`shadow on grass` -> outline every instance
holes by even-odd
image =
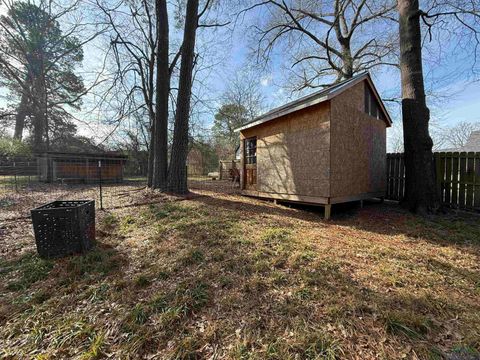
[[[7,280],[5,288],[8,291],[26,291],[35,286],[36,283],[49,278],[56,281],[57,284],[62,285],[76,281],[90,280],[94,277],[99,278],[108,276],[112,274],[117,274],[121,271],[121,267],[125,262],[121,254],[112,246],[97,241],[93,249],[84,254],[76,254],[61,258],[49,259],[40,258],[34,251],[23,255],[17,258],[6,261],[0,261],[0,274]]]
[[[364,208],[360,208],[359,202],[337,204],[332,207],[332,221],[324,221],[323,216],[324,212],[323,207],[299,204],[288,204],[284,207],[272,206],[266,201],[258,200],[250,201],[239,201],[203,195],[192,199],[209,206],[220,207],[229,211],[240,210],[246,212],[246,216],[255,216],[267,214],[272,214],[324,225],[341,225],[388,236],[402,234],[414,238],[421,238],[437,245],[451,245],[468,251],[477,254],[480,247],[480,217],[476,214],[470,214],[466,213],[456,214],[452,212],[445,214],[428,217],[423,217],[412,214],[402,208],[397,204],[391,202],[382,204],[377,201],[364,201]]]
[[[160,316],[174,316],[178,321],[173,335],[163,335],[161,347],[172,341],[178,344],[178,351],[186,357],[201,353],[206,342],[221,346],[221,340],[217,334],[211,339],[189,328],[190,321],[203,315],[222,324],[216,329],[223,335],[237,332],[238,342],[233,349],[234,357],[243,358],[254,356],[261,358],[340,358],[349,354],[352,344],[343,342],[338,334],[368,342],[382,340],[391,349],[411,345],[422,359],[445,353],[456,340],[447,339],[452,329],[447,321],[471,304],[451,300],[443,295],[436,298],[430,295],[407,293],[400,288],[393,291],[377,291],[353,278],[349,266],[340,260],[309,251],[300,242],[296,242],[291,229],[275,225],[269,227],[267,219],[257,234],[248,234],[242,228],[237,212],[218,210],[242,210],[247,218],[256,212],[288,215],[296,213],[287,209],[199,196],[191,201],[208,206],[188,210],[182,209],[182,204],[158,211],[164,228],[172,225],[182,241],[182,249],[171,277],[182,276],[186,283],[204,285],[206,299],[201,307],[187,317],[178,317],[178,303],[162,303]],[[435,340],[445,336],[447,349],[439,349]],[[474,334],[463,339],[468,346],[475,347]],[[285,329],[289,329],[293,335],[285,340]],[[154,310],[145,310],[152,316],[159,316]],[[161,299],[172,298],[168,293],[160,296]],[[231,319],[241,319],[240,325]],[[313,216],[306,213],[307,220]]]

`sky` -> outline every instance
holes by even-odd
[[[203,73],[201,94],[207,98],[211,108],[201,116],[207,132],[213,121],[214,108],[219,105],[218,100],[228,85],[228,80],[232,78],[236,72],[241,72],[248,68],[255,68],[255,75],[258,80],[258,86],[265,98],[265,111],[306,93],[292,93],[285,88],[285,80],[282,71],[285,57],[281,51],[274,51],[270,60],[270,66],[262,71],[258,70],[251,49],[252,45],[248,31],[259,13],[252,12],[236,23],[232,31],[221,30],[216,33],[222,43],[216,48],[212,45],[212,56],[220,56],[221,60],[215,63],[208,71]],[[435,51],[435,44],[424,43],[426,48],[424,65],[427,89],[432,86],[442,94],[449,95],[429,102],[434,121],[442,126],[453,126],[463,121],[480,122],[480,82],[472,82],[467,69],[472,59],[468,59],[464,48],[441,49],[441,51]],[[82,120],[77,123],[79,133],[92,138],[98,142],[112,130],[112,126],[105,125],[100,114],[95,114],[88,112],[94,97],[86,97],[83,111],[75,114]],[[98,41],[84,47],[85,57],[81,71],[87,85],[93,78],[92,74],[99,69],[102,59],[102,43]],[[399,73],[388,69],[382,69],[371,74],[381,96],[390,97],[392,93],[399,93]],[[397,106],[389,104],[395,127],[401,127],[400,113]],[[212,36],[206,32],[212,30],[200,29],[199,42]],[[440,53],[443,58],[439,59],[433,58],[432,53]],[[0,4],[0,14],[5,14],[5,7]],[[5,100],[0,98],[0,107],[5,106]],[[448,55],[449,50],[457,56]],[[457,72],[460,76],[451,76]],[[0,89],[0,95],[6,93]]]

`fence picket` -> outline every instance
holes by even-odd
[[[399,160],[400,158],[397,154],[394,159],[394,195],[395,199],[399,200],[399,165],[400,161]]]
[[[451,199],[452,179],[452,157],[450,153],[445,153],[445,156],[446,168],[444,180],[445,184],[445,198],[444,202],[448,204],[451,203]]]
[[[453,166],[452,167],[452,190],[451,203],[453,204],[457,204],[458,202],[459,177],[459,153],[455,151],[452,155]]]
[[[473,205],[475,209],[480,210],[480,153],[476,153],[475,156],[474,177],[474,205]]]
[[[437,173],[438,180],[441,185],[441,191],[439,195],[440,200],[443,204],[445,201],[445,194],[446,192],[445,181],[446,163],[445,154],[446,153],[443,152],[439,153],[439,155],[441,164],[440,169],[441,169],[441,173]]]
[[[459,190],[458,207],[462,209],[465,208],[466,190],[466,161],[467,153],[461,151],[460,156],[460,171]]]
[[[403,198],[405,194],[405,171],[404,158],[403,156],[399,156],[399,167],[400,171],[399,178],[399,196],[398,200],[404,199]]]
[[[466,204],[466,208],[472,209],[474,205],[473,203],[474,181],[474,159],[475,153],[471,152],[469,152],[468,154],[467,152],[466,167],[466,200],[465,198]]]
[[[388,171],[387,184],[387,198],[392,199],[394,198],[393,193],[393,184],[395,180],[393,176],[393,168],[394,158],[392,157],[387,157],[387,167]]]

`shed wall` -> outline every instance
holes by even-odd
[[[321,197],[328,197],[330,193],[330,105],[328,101],[303,110],[287,115],[275,120],[241,132],[241,139],[257,136],[257,191],[265,193]],[[243,153],[243,140],[242,142],[242,155]]]
[[[331,141],[332,145],[331,156],[331,197],[354,197],[360,194],[384,192],[386,188],[386,123],[364,113],[364,86],[369,86],[363,81],[331,100]]]

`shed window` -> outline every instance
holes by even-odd
[[[369,115],[378,119],[385,120],[385,117],[383,112],[381,109],[380,105],[372,91],[368,85],[365,85],[365,112]]]
[[[257,160],[256,153],[256,145],[257,141],[256,137],[252,138],[249,138],[244,140],[245,148],[245,163],[248,164],[256,164]]]

